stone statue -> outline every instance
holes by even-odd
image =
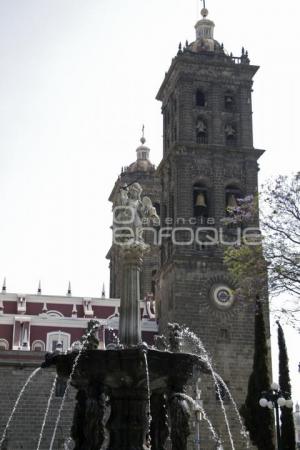
[[[236,131],[232,125],[231,124],[227,124],[225,128],[225,132],[227,137],[234,137],[236,135]]]
[[[115,214],[115,220],[114,229],[118,231],[118,234],[124,232],[124,238],[121,243],[124,245],[145,245],[143,237],[143,224],[151,222],[155,223],[159,223],[159,218],[150,198],[146,196],[141,199],[142,189],[139,183],[136,182],[130,185],[122,187],[118,196],[116,203],[117,211]]]

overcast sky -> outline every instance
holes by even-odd
[[[159,104],[155,97],[165,73],[177,51],[179,41],[194,40],[194,26],[200,15],[201,4],[198,0],[0,0],[0,189],[1,209],[0,232],[0,278],[7,277],[7,292],[34,293],[41,278],[43,294],[65,294],[70,279],[74,295],[99,296],[103,280],[108,285],[108,264],[105,258],[111,239],[111,207],[107,200],[121,167],[133,162],[144,122],[152,161],[158,165],[162,152],[162,123]],[[300,101],[300,66],[299,5],[295,0],[212,1],[207,0],[210,17],[216,23],[215,38],[224,44],[226,50],[240,57],[242,45],[249,51],[251,62],[262,67],[255,78],[253,102],[255,147],[268,150],[261,160],[260,181],[280,173],[289,173],[299,169],[299,124],[297,120]]]

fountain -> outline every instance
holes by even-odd
[[[164,450],[169,433],[172,444],[172,450],[187,450],[187,437],[190,433],[189,425],[192,401],[186,394],[186,386],[196,366],[199,371],[209,373],[206,363],[194,355],[180,352],[180,333],[178,325],[170,326],[170,351],[152,349],[142,343],[140,322],[141,318],[139,302],[139,275],[143,257],[148,250],[142,235],[142,226],[145,219],[152,221],[159,219],[149,197],[140,198],[142,190],[138,182],[131,185],[120,190],[117,212],[114,218],[114,236],[120,246],[120,253],[123,268],[119,331],[120,345],[113,350],[94,350],[88,338],[80,351],[64,354],[56,352],[47,355],[42,367],[46,368],[55,365],[58,376],[67,380],[77,391],[71,436],[75,444],[75,450]],[[93,337],[96,327],[91,330],[89,338]]]

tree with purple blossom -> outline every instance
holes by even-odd
[[[262,208],[258,208],[258,196],[248,196],[242,199],[237,199],[237,206],[228,208],[226,217],[223,221],[229,230],[240,225],[243,229],[257,225],[259,215],[261,224],[262,236],[255,232],[249,235],[241,241],[240,245],[226,247],[224,251],[224,261],[238,286],[236,294],[248,298],[254,298],[261,295],[266,286],[268,273],[268,280],[269,292],[273,297],[283,293],[290,298],[287,307],[278,307],[274,301],[275,310],[280,316],[284,315],[294,327],[298,321],[297,314],[300,310],[298,303],[300,292],[300,172],[291,177],[281,176],[265,185],[259,199]]]

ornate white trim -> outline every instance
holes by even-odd
[[[0,338],[0,347],[1,347],[5,346],[5,350],[9,350],[9,343],[6,339],[2,338]]]
[[[33,342],[31,347],[33,352],[34,351],[36,350],[35,347],[36,346],[42,347],[41,351],[45,351],[45,345],[44,341],[40,340],[36,340],[34,341]]]

